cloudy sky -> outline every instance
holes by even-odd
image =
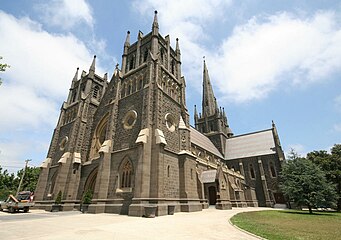
[[[187,82],[187,105],[192,117],[194,105],[201,106],[202,63],[204,55],[219,106],[225,107],[231,128],[236,135],[270,128],[272,119],[276,123],[284,150],[294,149],[303,155],[313,150],[328,149],[336,143],[341,143],[341,5],[339,1],[311,0],[244,0],[174,0],[170,1],[150,0],[123,1],[113,0],[31,0],[2,0],[0,7],[0,55],[11,67],[0,75],[4,83],[0,86],[0,165],[13,172],[24,166],[24,159],[32,159],[31,166],[38,166],[45,158],[62,103],[66,99],[72,78],[77,68],[88,71],[93,55],[97,55],[97,72],[101,75],[107,72],[111,76],[116,63],[120,63],[126,32],[130,29],[132,41],[136,39],[139,30],[146,34],[150,32],[154,10],[158,10],[160,31],[163,36],[170,34],[172,45],[175,46],[175,39],[179,38],[182,60],[182,72]]]

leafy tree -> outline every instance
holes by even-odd
[[[21,188],[20,190],[31,191],[31,192],[35,191],[40,172],[40,168],[36,167],[27,167],[26,170]],[[22,169],[18,171],[17,176],[17,180],[18,184],[17,187],[19,185],[19,181],[21,177],[23,174],[24,169]]]
[[[20,181],[20,179],[23,173],[24,169],[22,169],[17,172],[17,176],[16,177],[14,173],[9,174],[7,170],[3,170],[1,166],[0,167],[0,200],[4,200],[9,196],[7,195],[11,194],[15,195]],[[21,188],[21,190],[34,191],[39,177],[40,170],[39,168],[31,167],[27,167]]]
[[[337,209],[340,213],[341,209],[341,144],[335,144],[331,149],[331,154],[327,153],[328,152],[323,150],[321,151],[314,151],[310,153],[307,154],[307,159],[311,160],[312,162],[316,164],[325,172],[327,180],[333,183],[335,187],[335,189],[337,193]]]
[[[283,192],[289,199],[289,200],[294,202],[300,206],[307,206],[309,210],[309,213],[312,213],[312,208],[321,207],[327,207],[332,206],[335,202],[335,197],[336,197],[333,185],[327,182],[324,172],[316,165],[311,161],[301,157],[297,157],[297,155],[294,155],[288,158],[291,159],[285,163],[282,170],[281,175],[281,188]]]
[[[11,67],[9,65],[4,63],[0,63],[0,72],[2,72],[6,70],[6,68],[7,68]],[[0,79],[0,86],[2,82],[1,79],[0,77]],[[4,58],[0,56],[0,60],[1,60]]]

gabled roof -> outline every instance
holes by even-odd
[[[210,152],[218,157],[223,158],[223,157],[219,151],[210,140],[209,138],[208,138],[204,135],[191,126],[190,128],[191,140],[192,143],[204,149],[209,152]]]
[[[276,153],[275,148],[275,143],[272,129],[236,136],[227,139],[226,144],[225,155],[226,155],[225,159],[227,160],[243,158],[255,156],[267,155]]]

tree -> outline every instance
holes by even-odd
[[[35,191],[35,190],[38,180],[40,172],[40,168],[36,167],[27,167],[26,170],[21,188],[21,190],[30,191],[32,192]],[[20,181],[22,174],[23,176],[24,169],[22,169],[17,172],[17,175],[18,183],[19,185],[19,179]],[[17,188],[18,186],[17,184]]]
[[[22,169],[17,172],[17,176],[16,177],[14,173],[10,174],[9,174],[7,170],[3,170],[1,166],[0,167],[0,199],[3,200],[7,198],[9,194],[11,194],[15,195],[20,181],[20,179],[23,173],[24,169]],[[21,190],[29,191],[33,192],[35,190],[39,176],[40,170],[40,168],[32,167],[27,167],[21,188]]]
[[[333,185],[327,182],[324,172],[316,165],[311,161],[301,157],[297,157],[297,155],[290,157],[289,155],[290,160],[285,163],[282,170],[281,175],[281,188],[284,194],[288,197],[289,201],[293,201],[300,206],[307,206],[309,210],[309,213],[312,213],[312,208],[323,207],[328,207],[332,206],[335,202],[336,194]]]
[[[7,170],[4,170],[3,172],[1,165],[0,167],[0,200],[5,200],[8,196],[10,194],[15,194],[16,190],[15,183],[15,176],[12,172],[12,174],[9,174]]]
[[[323,150],[321,151],[314,151],[310,153],[307,154],[307,159],[318,165],[321,169],[325,172],[327,180],[333,183],[334,184],[337,195],[337,211],[341,212],[341,144],[335,144],[331,149],[331,154],[327,153],[328,152]]]
[[[9,65],[4,63],[0,63],[0,72],[2,72],[6,70],[6,68],[7,68],[11,67]],[[0,79],[0,86],[2,82],[1,79],[0,77]],[[4,58],[0,56],[0,60],[1,60]]]

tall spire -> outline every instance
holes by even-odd
[[[216,100],[214,95],[207,68],[205,60],[204,59],[203,82],[203,90],[202,109],[202,114],[205,116],[210,116],[215,114],[218,108],[217,105]]]
[[[73,80],[75,83],[78,79],[78,74],[79,68],[78,66],[75,74]]]
[[[94,75],[95,71],[96,57],[96,56],[95,54],[91,65],[89,71],[89,75],[92,76]]]
[[[152,26],[152,27],[153,34],[155,29],[158,33],[159,26],[158,23],[157,13],[158,13],[156,9],[154,12],[154,18]]]
[[[89,73],[94,72],[95,72],[96,64],[96,55],[94,55],[94,59],[92,61],[89,71]]]
[[[130,31],[127,31],[127,34],[126,39],[124,45],[124,47],[129,47],[130,45]]]
[[[195,125],[197,123],[198,119],[198,115],[196,105],[194,105],[194,115]]]
[[[179,43],[179,39],[177,37],[176,40],[176,54],[179,55],[180,53]]]

